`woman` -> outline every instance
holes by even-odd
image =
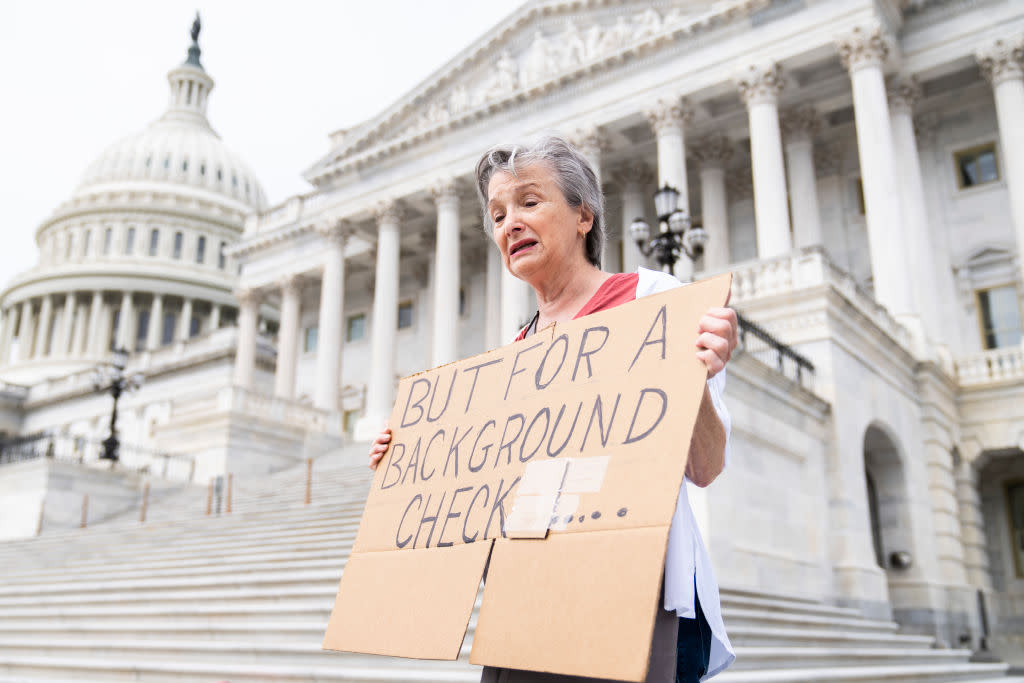
[[[636,274],[609,274],[599,269],[604,240],[604,202],[598,179],[586,159],[568,143],[558,137],[545,137],[530,145],[498,147],[486,153],[477,165],[476,176],[487,226],[509,272],[533,287],[539,307],[532,321],[518,335],[519,340],[554,322],[562,322],[625,303],[639,297],[682,285],[671,275],[640,268]],[[648,681],[696,682],[722,671],[735,659],[721,617],[718,588],[690,506],[685,484],[681,489],[669,537],[664,580],[664,607],[656,621]],[[707,365],[709,394],[727,435],[730,420],[721,398],[725,366],[737,344],[737,319],[734,310],[714,307],[701,318],[696,338],[696,355]],[[726,453],[695,452],[692,448],[686,471],[687,480],[700,487],[708,486],[723,469]],[[589,679],[485,667],[482,678],[483,683],[507,683]],[[386,429],[375,440],[370,455],[370,467],[375,469],[387,448],[391,431]]]

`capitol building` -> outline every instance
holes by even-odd
[[[215,87],[194,37],[186,60],[168,73],[169,103],[160,119],[109,147],[86,169],[75,192],[35,229],[39,260],[0,289],[0,537],[28,576],[58,541],[102,533],[109,543],[134,542],[140,500],[206,500],[206,513],[231,482],[300,481],[323,463],[343,488],[391,411],[398,378],[508,343],[534,312],[531,291],[507,273],[484,231],[472,172],[481,153],[493,145],[554,131],[574,142],[598,170],[606,195],[609,232],[603,268],[624,273],[649,264],[628,230],[637,216],[656,226],[653,192],[668,183],[708,238],[704,256],[675,266],[683,280],[732,271],[732,304],[744,318],[741,349],[730,363],[726,397],[733,422],[729,467],[712,487],[689,494],[726,598],[726,624],[740,646],[738,665],[722,681],[831,680],[826,674],[772,678],[763,672],[793,667],[769,652],[799,638],[806,657],[841,640],[807,624],[839,624],[869,673],[850,680],[986,680],[1024,669],[1024,4],[1013,0],[578,0],[532,0],[379,114],[352,129],[328,131],[324,154],[300,171],[313,189],[271,207],[253,169],[224,144],[205,114]],[[120,460],[115,468],[100,458],[111,422],[111,396],[96,379],[109,376],[114,349],[128,351],[125,374],[142,382],[119,398]],[[347,675],[346,680],[474,680],[468,668],[450,673]],[[0,627],[0,681],[30,670]],[[250,680],[241,672],[139,674],[141,680]],[[776,608],[804,615],[780,626],[756,611]],[[742,669],[744,637],[758,669]],[[0,584],[0,622],[12,604]],[[868,622],[889,634],[868,642]],[[358,521],[359,494],[343,507]],[[882,653],[889,637],[905,649]]]

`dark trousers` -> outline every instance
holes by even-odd
[[[677,639],[677,654],[676,683],[696,683],[707,671],[709,663],[712,636],[710,627],[701,608],[699,600],[695,593],[695,601],[696,619],[680,618]]]

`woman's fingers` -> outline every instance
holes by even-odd
[[[371,470],[375,470],[386,451],[391,438],[391,430],[386,425],[384,430],[379,434],[372,443],[371,450],[369,454],[369,466]]]
[[[712,308],[700,319],[696,346],[700,349],[697,353],[698,358],[706,365],[709,378],[714,376],[725,367],[738,343],[738,324],[735,311],[730,308]]]

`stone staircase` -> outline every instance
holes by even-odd
[[[459,662],[429,662],[320,651],[320,643],[340,577],[356,532],[370,481],[360,447],[316,461],[311,505],[304,505],[305,466],[260,479],[236,480],[231,514],[205,516],[207,488],[194,486],[152,501],[147,523],[137,523],[137,510],[95,528],[44,534],[36,539],[0,543],[0,682],[194,681],[198,682],[339,681],[476,682],[480,671],[467,663],[475,617]],[[1006,665],[968,663],[969,651],[933,649],[931,638],[900,634],[895,623],[866,619],[858,611],[780,596],[723,590],[723,612],[739,659],[717,682],[738,683],[845,681],[913,683],[994,680],[1024,683],[1024,679],[1005,679]]]

